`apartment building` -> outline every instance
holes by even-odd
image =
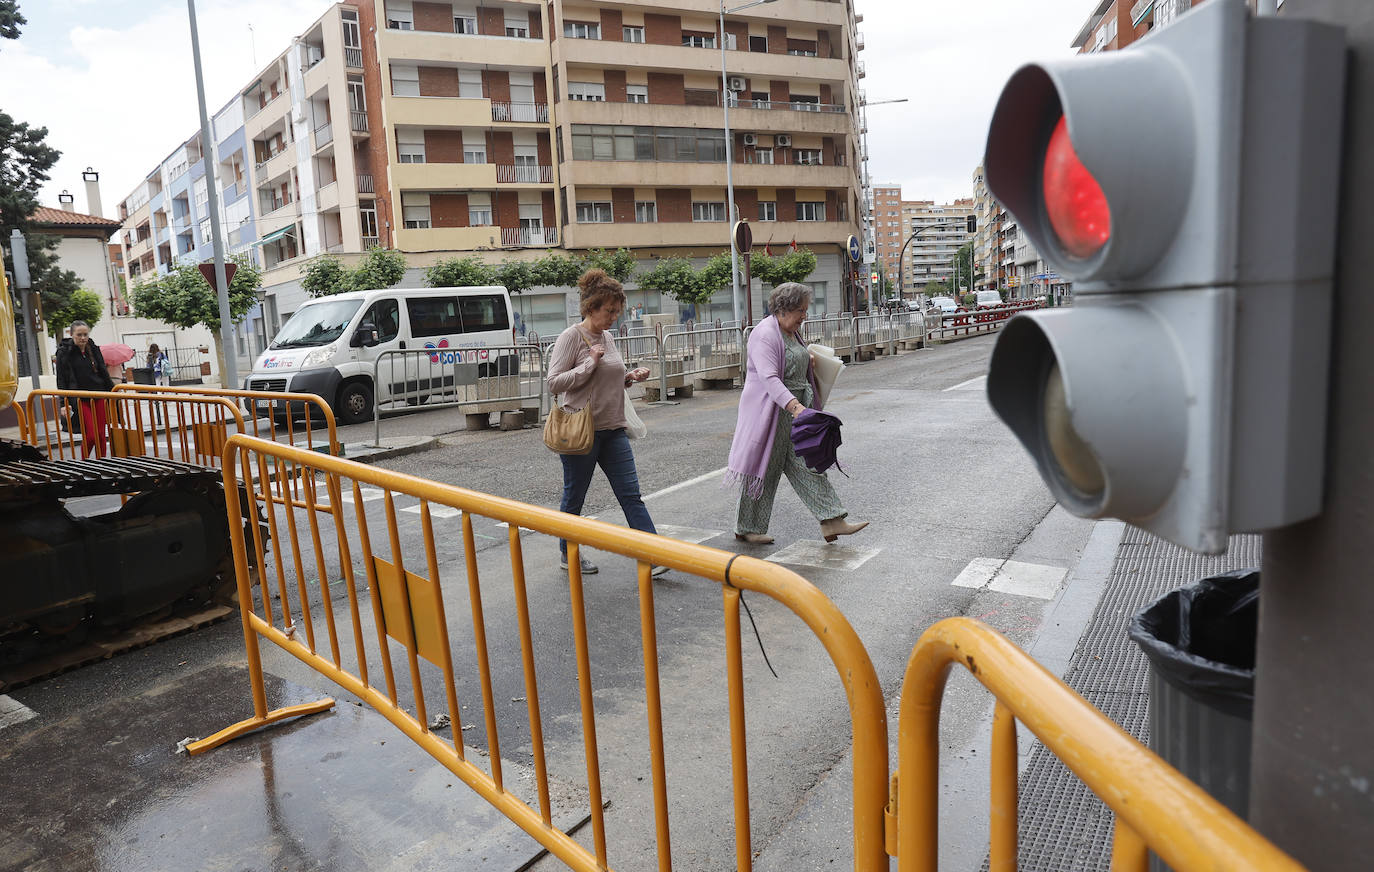
[[[893,291],[897,291],[898,260],[901,249],[907,235],[903,231],[901,208],[901,185],[884,183],[872,185],[871,225],[876,255],[875,269],[879,268],[892,284]]]
[[[1116,50],[1123,48],[1158,28],[1166,26],[1193,7],[1205,0],[1099,0],[1071,44],[1082,53]],[[1252,13],[1256,10],[1256,0],[1245,0]]]
[[[901,265],[905,294],[920,292],[928,282],[947,282],[953,277],[954,259],[958,251],[971,237],[967,230],[967,218],[975,213],[974,198],[962,198],[948,204],[937,204],[932,201],[903,201],[901,209],[901,231],[907,238],[920,230],[920,235],[908,245]]]
[[[539,257],[547,252],[629,247],[643,260],[666,255],[703,259],[727,249],[732,216],[751,222],[757,249],[806,245],[818,254],[816,310],[835,311],[853,306],[856,288],[842,254],[849,234],[863,238],[856,54],[862,45],[850,0],[782,0],[727,17],[722,35],[716,5],[700,0],[667,3],[509,0],[494,3],[348,0],[336,4],[270,63],[217,116],[217,172],[228,197],[226,230],[260,259],[266,294],[258,326],[245,332],[256,341],[270,334],[303,300],[301,266],[320,253],[336,253],[348,261],[375,245],[403,250],[412,269],[403,282],[419,285],[423,267],[445,257],[473,254],[491,261]],[[179,153],[163,163],[125,202],[130,277],[203,253],[171,236],[178,212],[167,204]],[[521,326],[545,332],[562,327],[576,307],[565,289],[535,289],[519,299]],[[729,87],[734,211],[727,210],[723,84]],[[631,288],[632,300],[651,312],[670,310],[676,303]],[[730,317],[727,288],[698,317]],[[198,156],[198,136],[182,147],[188,159]],[[755,284],[755,309],[760,313],[763,289]],[[728,74],[721,83],[722,43]]]

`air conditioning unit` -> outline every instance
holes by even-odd
[[[740,92],[745,91],[745,80],[741,77],[729,77],[727,82],[729,91]]]
[[[790,147],[792,143],[791,136],[786,134],[780,134],[775,137],[775,144],[780,147]]]
[[[743,136],[743,142],[745,146],[756,146],[758,141],[757,135],[753,133],[745,133]]]

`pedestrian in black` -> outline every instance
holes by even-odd
[[[58,347],[55,360],[58,389],[86,391],[113,391],[113,383],[98,345],[90,337],[90,327],[85,321],[73,321],[70,327],[71,337],[64,340]],[[93,452],[104,458],[107,449],[106,430],[107,424],[106,401],[79,398],[76,402],[82,435],[83,456],[88,456]]]

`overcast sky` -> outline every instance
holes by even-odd
[[[64,153],[41,197],[45,205],[57,206],[57,194],[65,188],[75,195],[78,211],[87,208],[80,172],[89,165],[99,171],[107,216],[149,170],[199,128],[185,1],[181,0],[19,0],[28,22],[19,41],[0,41],[0,108],[22,121],[50,128],[48,142]],[[1094,4],[1092,0],[856,0],[864,19],[866,78],[861,81],[870,102],[905,97],[909,102],[869,108],[870,169],[875,182],[900,182],[904,198],[946,200],[971,194],[971,177],[984,149],[987,123],[1003,81],[1025,60],[1071,54],[1069,44]],[[331,4],[325,0],[197,0],[209,111],[213,113]]]

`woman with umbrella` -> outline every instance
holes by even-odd
[[[71,336],[59,345],[55,358],[58,389],[86,391],[113,391],[113,382],[100,348],[90,337],[90,327],[85,321],[76,320],[70,326]],[[107,404],[105,400],[81,399],[76,401],[82,434],[83,456],[88,456],[94,451],[100,458],[106,455]]]
[[[748,338],[746,382],[740,400],[737,423],[728,463],[727,482],[741,485],[735,529],[736,539],[753,544],[770,544],[775,540],[766,534],[779,479],[785,474],[804,504],[820,522],[822,536],[829,543],[865,528],[868,522],[852,523],[825,473],[811,471],[795,453],[792,442],[792,420],[806,409],[821,404],[809,353],[799,333],[812,297],[809,287],[795,282],[779,285],[768,298],[769,316],[757,325]]]

